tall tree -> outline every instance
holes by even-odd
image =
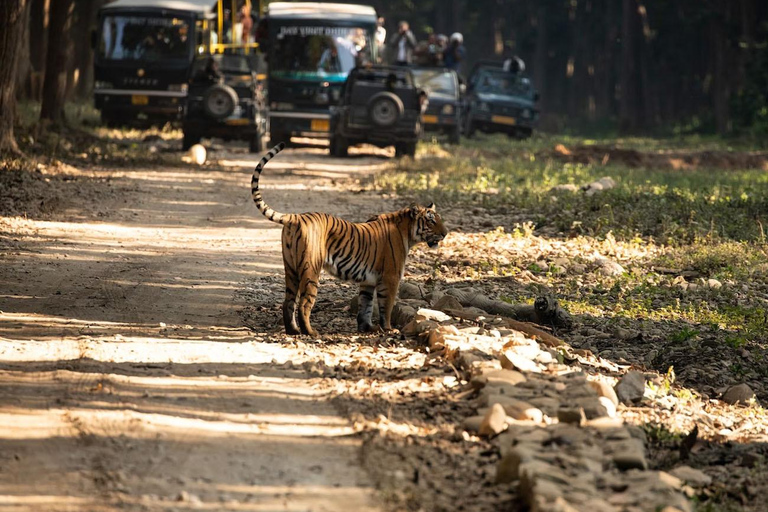
[[[74,0],[56,0],[51,2],[48,38],[48,48],[46,60],[45,76],[43,84],[43,94],[40,117],[41,121],[48,121],[58,125],[64,122],[64,106],[66,94],[67,77],[66,76],[68,57],[71,53],[70,48],[69,30],[72,22],[74,6]]]
[[[25,19],[27,0],[3,0],[0,4],[0,52],[0,91],[0,153],[9,152],[15,154],[21,154],[14,137],[15,106],[16,72],[22,41]]]

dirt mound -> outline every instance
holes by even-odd
[[[573,163],[605,165],[609,163],[622,164],[631,167],[648,167],[679,170],[710,168],[733,170],[757,169],[768,170],[768,152],[737,152],[715,151],[670,151],[650,152],[604,145],[583,145],[568,147],[558,143],[553,149],[542,150],[536,154],[540,157],[547,157]]]

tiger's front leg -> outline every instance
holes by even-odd
[[[370,332],[374,330],[374,327],[372,323],[373,303],[373,298],[375,290],[375,286],[363,285],[361,283],[358,301],[358,311],[357,316],[358,332]]]
[[[399,284],[399,280],[390,279],[378,283],[376,288],[379,311],[379,322],[382,329],[386,331],[392,330],[391,321],[391,314],[396,301]]]

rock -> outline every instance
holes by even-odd
[[[458,299],[449,295],[445,295],[436,301],[437,302],[432,303],[432,307],[436,310],[442,311],[451,310],[456,310],[461,311],[463,308],[461,304]]]
[[[441,298],[446,295],[446,293],[440,290],[434,290],[426,295],[425,298],[428,302],[429,304],[433,306],[434,310],[439,308],[434,308],[434,304]]]
[[[443,322],[451,319],[452,317],[440,311],[422,308],[416,312],[416,319],[421,320],[428,320],[436,322]]]
[[[478,430],[479,435],[490,436],[498,434],[504,430],[506,426],[506,413],[503,407],[499,404],[494,404],[483,419]]]
[[[206,161],[207,157],[207,153],[205,147],[200,144],[193,144],[188,151],[188,156],[192,163],[199,165],[203,165]]]
[[[646,470],[648,466],[645,456],[645,448],[643,443],[636,439],[630,439],[611,443],[612,459],[618,469],[624,471],[632,469],[637,469]]]
[[[477,433],[479,430],[484,418],[483,416],[470,416],[463,420],[461,425],[463,429],[470,432]]]
[[[582,188],[587,196],[591,196],[597,193],[614,188],[616,186],[616,182],[610,177],[605,176],[598,180],[582,186]]]
[[[516,420],[528,420],[540,423],[543,421],[543,414],[541,410],[524,401],[502,395],[490,395],[487,400],[489,406],[495,403],[501,404],[507,415]]]
[[[541,373],[541,366],[530,359],[520,355],[512,349],[503,351],[499,358],[502,368],[510,370],[518,370],[524,372]]]
[[[699,470],[692,468],[689,466],[679,466],[670,471],[670,474],[695,487],[704,487],[710,485],[712,482],[712,478],[703,472]]]
[[[550,193],[572,193],[580,191],[580,187],[574,184],[563,184],[552,187],[550,190]]]
[[[713,278],[711,278],[707,280],[707,286],[712,289],[719,289],[722,287],[722,283],[718,280]]]
[[[643,397],[645,386],[645,375],[636,371],[630,371],[622,377],[614,388],[617,398],[620,402],[628,405],[640,402]]]
[[[588,385],[596,392],[598,396],[607,398],[609,400],[616,406],[619,402],[616,393],[611,385],[604,381],[600,380],[592,380],[588,381]]]
[[[509,483],[520,478],[519,469],[521,464],[535,460],[533,451],[521,446],[513,448],[504,456],[500,459],[497,465],[496,483]]]
[[[527,401],[532,405],[543,411],[547,416],[555,417],[560,406],[560,402],[558,399],[549,397],[538,397]]]
[[[502,369],[489,372],[482,374],[486,379],[487,386],[494,386],[506,384],[514,386],[518,384],[526,381],[526,377],[521,373],[517,371],[508,369]]]
[[[751,388],[746,384],[739,384],[729,388],[723,395],[722,400],[727,403],[732,405],[740,403],[746,404],[755,397],[755,395]]]
[[[406,282],[401,282],[398,292],[398,297],[401,299],[422,299],[424,296],[420,287],[414,284]]]
[[[598,397],[598,399],[604,410],[605,408],[606,414],[603,416],[607,416],[611,418],[615,417],[617,412],[616,405],[613,401],[606,397],[602,396]],[[590,419],[595,419],[591,418],[587,417]]]
[[[401,332],[404,336],[409,337],[415,337],[425,332],[427,332],[437,328],[439,324],[433,321],[425,320],[418,321],[414,318],[403,327],[402,326]]]
[[[559,407],[557,414],[558,422],[570,424],[583,425],[586,420],[584,409],[580,407]]]
[[[610,276],[619,276],[623,274],[625,270],[620,264],[614,261],[604,258],[598,258],[594,261],[598,266],[599,270],[603,275]]]

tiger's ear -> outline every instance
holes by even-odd
[[[434,212],[436,211],[436,208],[434,202],[431,202],[426,208]]]

